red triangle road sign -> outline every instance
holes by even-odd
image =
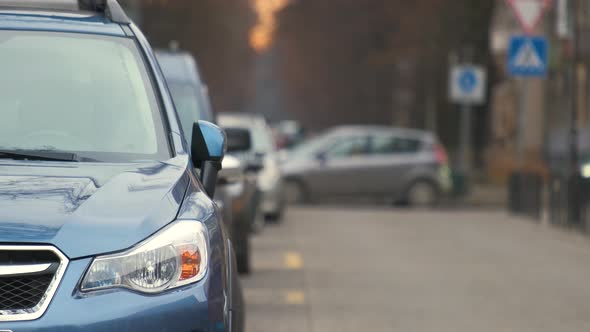
[[[524,32],[528,34],[533,34],[535,29],[540,22],[545,13],[552,5],[552,0],[506,0],[508,4],[512,9]]]

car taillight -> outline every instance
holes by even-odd
[[[436,160],[439,165],[444,165],[448,163],[448,157],[447,153],[445,149],[441,144],[437,144],[435,147],[434,151]]]

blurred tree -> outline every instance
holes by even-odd
[[[488,64],[489,25],[496,0],[265,0],[186,0],[123,0],[139,7],[142,27],[155,47],[167,47],[171,40],[178,40],[181,47],[195,54],[210,88],[216,110],[250,110],[298,119],[312,130],[338,124],[357,123],[391,124],[436,130],[451,149],[456,145],[458,114],[456,107],[447,102],[447,74],[450,54],[461,56],[467,48],[472,50],[474,62]],[[474,117],[476,148],[486,143],[488,122],[487,107],[482,107]],[[259,27],[266,21],[266,30]]]
[[[241,110],[253,97],[254,91],[251,83],[254,57],[256,53],[249,47],[249,29],[256,23],[256,18],[248,0],[123,0],[130,6],[139,6],[140,26],[155,48],[168,48],[172,40],[178,41],[181,49],[189,51],[196,57],[202,72],[210,89],[213,104],[216,110]]]
[[[462,52],[468,46],[475,51],[473,61],[488,64],[488,33],[495,0],[489,0],[319,0],[294,0],[279,14],[276,47],[279,54],[279,74],[286,86],[287,111],[308,126],[316,129],[336,124],[353,123],[375,123],[438,129],[447,144],[454,145],[458,120],[454,106],[447,102],[447,72],[449,54]],[[486,116],[477,118],[485,124]]]

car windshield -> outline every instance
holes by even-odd
[[[81,157],[99,161],[116,162],[169,159],[170,152],[160,111],[141,56],[132,40],[118,37],[47,32],[13,31],[0,31],[0,52],[2,56],[0,67],[0,106],[2,117],[0,124],[0,150],[50,150],[74,152]]]

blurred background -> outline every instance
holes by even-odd
[[[569,228],[585,233],[589,226],[590,163],[590,43],[590,0],[124,0],[124,4],[155,48],[187,51],[196,58],[216,113],[236,118],[248,113],[263,116],[270,125],[281,161],[298,159],[325,137],[349,137],[355,129],[373,133],[386,127],[397,127],[403,139],[385,147],[403,155],[397,162],[417,169],[428,155],[407,162],[411,153],[428,151],[437,167],[430,188],[405,185],[394,206],[422,205],[428,209],[391,209],[391,196],[380,200],[371,199],[368,206],[349,212],[350,204],[291,208],[283,228],[272,228],[254,238],[254,273],[244,281],[249,310],[249,330],[276,330],[345,331],[377,325],[377,330],[398,326],[407,331],[430,331],[439,326],[450,330],[540,331],[542,326],[566,331],[589,331],[588,300],[581,304],[577,291],[588,290],[587,283],[577,284],[587,274],[588,241],[562,231]],[[310,204],[313,188],[305,180],[335,188],[332,194],[346,191],[340,184],[359,177],[356,188],[370,181],[360,165],[367,159],[351,160],[336,173],[322,173],[298,162],[281,167],[292,201]],[[403,305],[382,296],[339,274],[339,280],[326,269],[333,264],[356,264],[376,273],[408,273],[406,280],[392,279],[414,290],[422,302],[377,277],[367,278],[362,284],[373,283],[403,297]],[[326,243],[326,237],[347,248],[335,235],[346,229],[362,240],[375,241],[372,258],[365,262],[361,253],[351,254],[349,263]],[[353,288],[361,294],[356,305],[342,306],[341,290]],[[406,320],[394,320],[383,307],[410,310]],[[557,225],[566,227],[542,228],[531,249],[525,241],[541,225]],[[557,265],[569,273],[567,278],[557,277],[542,264]],[[400,262],[391,252],[414,252],[413,260]],[[559,305],[576,307],[577,319],[553,307]],[[326,167],[332,155],[316,154],[318,168]],[[423,273],[454,275],[454,279],[419,277]],[[351,150],[333,152],[336,159],[358,154]],[[450,272],[432,265],[439,261],[457,267]],[[393,169],[381,175],[383,179],[404,177]],[[359,219],[373,222],[364,229],[352,222]],[[568,251],[566,243],[576,243],[577,252]],[[301,271],[297,277],[286,273],[283,269]],[[450,309],[471,313],[471,320]],[[366,313],[354,320],[345,313]],[[558,289],[568,280],[573,289]],[[375,173],[376,163],[363,169]],[[345,197],[355,205],[363,199]],[[296,306],[282,312],[281,304]],[[423,176],[407,183],[426,182]],[[418,262],[431,266],[431,270],[420,268]],[[356,241],[351,234],[340,240]],[[344,218],[342,228],[333,223]],[[534,223],[519,223],[522,217]],[[544,252],[547,261],[538,258]],[[474,253],[464,257],[464,250]]]
[[[154,47],[166,49],[173,40],[196,57],[209,88],[213,106],[218,111],[262,113],[269,121],[296,120],[310,134],[335,125],[352,124],[383,124],[429,130],[436,133],[448,151],[454,168],[469,171],[473,181],[503,185],[518,166],[518,115],[523,92],[516,79],[507,73],[506,62],[509,37],[522,31],[508,2],[491,0],[417,0],[410,3],[390,0],[340,0],[336,1],[286,0],[124,0],[137,22],[148,36]],[[567,168],[572,102],[577,104],[576,124],[583,137],[587,135],[588,120],[587,51],[583,36],[588,28],[589,13],[587,1],[579,1],[577,29],[581,35],[577,55],[576,90],[570,88],[573,55],[571,27],[559,27],[571,24],[571,13],[559,14],[557,1],[551,1],[551,7],[535,27],[535,32],[551,40],[549,72],[543,79],[533,78],[528,86],[522,156],[527,169],[546,176],[551,167]],[[487,70],[485,101],[473,107],[467,161],[461,158],[461,106],[449,100],[449,74],[452,66],[461,63],[477,64]],[[570,11],[574,1],[564,1]]]

